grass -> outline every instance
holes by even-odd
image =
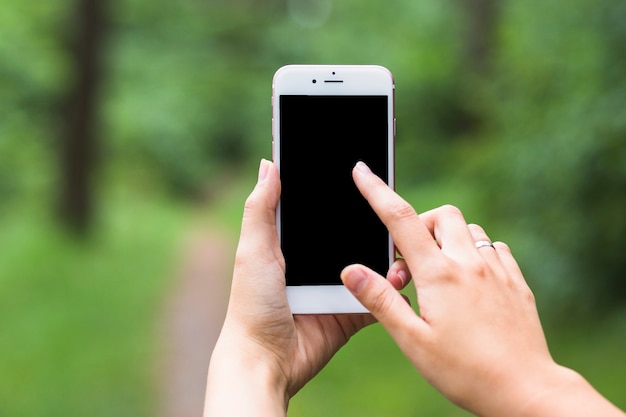
[[[93,240],[86,243],[66,235],[42,216],[14,215],[2,222],[0,230],[0,315],[2,319],[0,342],[0,416],[118,416],[123,415],[146,416],[154,414],[155,362],[158,347],[154,344],[157,328],[156,317],[171,275],[177,241],[184,222],[181,212],[171,207],[134,201],[131,205],[111,208]]]

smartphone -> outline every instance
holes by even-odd
[[[395,258],[394,244],[386,228],[358,190],[352,179],[352,169],[359,160],[363,161],[393,189],[394,185],[394,153],[395,131],[394,102],[395,83],[391,72],[384,67],[376,65],[286,65],[276,71],[272,85],[273,131],[272,155],[280,173],[281,194],[276,216],[279,239],[286,265],[287,298],[293,314],[313,314],[362,313],[368,310],[341,284],[340,273],[346,266],[356,263],[364,264],[384,276]]]

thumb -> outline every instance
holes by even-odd
[[[234,320],[237,327],[246,331],[250,335],[259,334],[258,327],[268,328],[268,322],[277,323],[291,316],[285,291],[285,264],[280,247],[276,225],[276,209],[280,194],[280,177],[276,165],[264,159],[260,163],[257,183],[245,202],[241,225],[240,235],[235,258],[227,316],[227,320]],[[272,328],[263,334],[268,335],[277,328]]]
[[[252,243],[253,247],[257,245],[264,245],[270,242],[274,244],[273,239],[268,239],[268,237],[277,238],[276,225],[275,221],[276,209],[280,193],[280,181],[276,166],[268,160],[262,159],[260,164],[257,184],[246,200],[244,207],[243,219],[242,219],[240,243]]]
[[[236,256],[236,272],[242,272],[247,276],[246,281],[252,276],[258,276],[260,271],[269,266],[278,265],[282,268],[283,260],[279,244],[275,218],[276,214],[276,208],[280,194],[280,181],[277,167],[268,160],[263,159],[260,164],[258,181],[255,187],[246,200],[243,215],[238,246]]]
[[[355,264],[347,267],[341,272],[341,279],[346,287],[371,313],[385,328],[401,348],[407,347],[415,341],[414,336],[420,337],[427,329],[426,325],[398,291],[386,279],[370,269],[362,265]]]

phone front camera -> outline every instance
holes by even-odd
[[[316,79],[313,79],[312,82],[314,84],[317,82]]]

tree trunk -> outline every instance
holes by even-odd
[[[62,223],[70,230],[80,235],[87,235],[93,216],[94,196],[92,182],[95,170],[97,151],[97,137],[96,130],[98,109],[98,89],[101,79],[101,59],[104,33],[104,0],[77,0],[73,31],[70,35],[70,45],[73,74],[73,80],[69,87],[66,103],[61,116],[62,122],[60,133],[60,215]]]
[[[461,0],[461,4],[464,9],[466,24],[465,49],[466,59],[472,72],[478,76],[484,76],[490,73],[491,65],[491,57],[496,36],[496,32],[499,9],[498,8],[498,0]]]

